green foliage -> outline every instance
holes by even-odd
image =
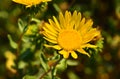
[[[60,72],[64,71],[67,67],[66,59],[62,59],[58,65],[56,67],[59,72]]]
[[[22,78],[24,79],[37,79],[37,77],[35,76],[31,76],[27,75]]]
[[[8,38],[10,42],[11,47],[15,49],[18,47],[17,43],[13,41],[12,37],[9,35],[8,34]]]
[[[40,61],[42,66],[46,72],[48,71],[49,67],[47,63],[48,62],[45,56],[44,55],[44,54],[41,50],[40,52]]]
[[[68,75],[69,79],[82,79],[78,77],[74,72],[70,71],[69,71],[67,75]]]
[[[18,26],[20,31],[23,32],[25,31],[25,26],[28,25],[21,20],[23,19],[18,19]]]

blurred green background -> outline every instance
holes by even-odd
[[[40,13],[35,17],[42,20],[46,20],[54,15],[56,15],[58,14],[58,10],[65,11],[66,9],[72,11],[76,10],[81,12],[84,16],[89,18],[90,17],[92,18],[94,22],[94,26],[99,26],[102,32],[102,35],[104,39],[104,44],[103,51],[98,54],[100,55],[95,55],[91,58],[83,57],[80,58],[80,64],[76,66],[68,66],[68,68],[60,74],[61,79],[105,79],[120,79],[120,0],[53,0],[53,1],[48,3],[48,7],[43,11],[43,14],[40,14]],[[25,11],[22,7],[21,9],[21,5],[15,3],[10,0],[0,0],[0,79],[22,79],[20,78],[15,78],[13,73],[10,73],[10,71],[6,69],[5,65],[6,59],[4,55],[5,52],[9,50],[14,51],[16,51],[15,50],[11,48],[7,36],[9,34],[12,36],[14,41],[16,41],[18,40],[20,35],[17,23],[19,18],[22,18],[26,16],[29,11]]]

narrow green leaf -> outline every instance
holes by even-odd
[[[78,79],[82,79],[78,77],[80,76],[77,76],[74,72],[70,71],[67,73],[69,79]]]
[[[47,63],[47,59],[44,55],[42,51],[40,53],[40,60],[41,64],[46,72],[48,71],[49,67]]]
[[[57,4],[53,4],[53,6],[56,10],[57,12],[61,12],[61,10]]]
[[[34,76],[27,75],[22,78],[24,79],[38,79],[36,78],[38,77]]]
[[[10,42],[11,47],[15,49],[18,47],[17,43],[13,41],[11,36],[9,35],[8,34],[8,38]]]
[[[32,18],[31,21],[33,21],[37,23],[38,25],[40,22],[40,20],[35,18]]]
[[[57,70],[61,72],[65,70],[67,67],[66,59],[62,59],[58,65],[56,66]]]
[[[23,32],[25,28],[26,24],[20,19],[18,19],[18,26],[21,32]]]
[[[75,66],[79,64],[79,62],[75,60],[69,60],[71,59],[67,60],[67,65],[71,66]]]

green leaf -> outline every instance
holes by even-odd
[[[37,23],[38,25],[40,22],[40,20],[35,18],[32,18],[31,21],[33,21]]]
[[[19,69],[23,69],[29,64],[23,61],[20,61],[18,64],[18,67]]]
[[[24,22],[20,19],[18,19],[18,26],[21,32],[23,32],[25,28],[26,25],[25,22]]]
[[[18,47],[17,43],[13,41],[11,36],[9,35],[8,34],[8,38],[10,42],[11,47],[15,49]]]
[[[79,64],[79,62],[75,60],[69,60],[71,59],[67,60],[67,64],[70,66],[75,66]]]
[[[80,76],[77,76],[74,72],[70,71],[67,73],[69,79],[78,79],[82,79],[78,77]]]
[[[95,49],[94,48],[95,52],[99,53],[97,52],[102,52],[103,47],[103,43],[104,43],[103,39],[99,39],[101,40],[98,40],[96,44],[97,48],[98,49]]]
[[[48,71],[49,67],[47,63],[47,59],[44,55],[42,51],[40,51],[40,61],[42,66],[46,72]]]
[[[91,68],[87,67],[85,67],[84,72],[89,75],[91,75],[93,72]]]
[[[56,10],[57,12],[61,12],[61,10],[57,4],[53,4],[53,6]]]
[[[30,48],[28,48],[21,54],[20,54],[19,58],[24,61],[27,62],[32,61],[34,57],[34,54]]]
[[[62,59],[58,65],[56,66],[57,70],[61,72],[65,70],[67,67],[66,59]]]
[[[34,76],[27,75],[22,78],[24,79],[38,79],[36,78],[38,77]]]

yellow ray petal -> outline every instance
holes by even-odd
[[[67,11],[65,13],[65,17],[66,21],[70,20],[71,18],[71,13]]]
[[[91,26],[92,28],[93,22],[91,19],[87,21],[80,30],[81,30],[81,33],[84,34],[90,29]]]
[[[47,35],[45,34],[47,33],[56,37],[58,34],[52,32],[47,29],[48,28],[43,27],[43,31],[44,29],[43,33],[42,31],[43,35]]]
[[[66,29],[70,29],[74,27],[70,27],[71,15],[71,13],[67,11],[65,13],[65,19]]]
[[[75,21],[76,22],[75,25],[75,29],[79,29],[77,28],[80,27],[81,15],[81,13],[79,12]]]
[[[46,36],[46,37],[57,41],[57,37],[50,34],[46,32],[43,32],[43,35]]]
[[[76,20],[77,16],[77,12],[76,9],[73,13],[72,20]]]
[[[58,32],[54,29],[56,28],[47,23],[45,23],[45,27],[43,27],[50,31],[56,34]]]
[[[97,29],[93,29],[91,30],[86,34],[84,36],[83,41],[84,39],[83,43],[86,43],[92,41],[93,38],[100,35],[100,31],[95,30]]]
[[[83,49],[81,48],[76,50],[82,54],[84,54],[88,56],[89,57],[91,56]]]
[[[44,46],[56,49],[57,50],[61,50],[62,48],[58,45],[52,45],[54,46],[50,45],[44,44]]]
[[[78,28],[76,29],[81,32],[82,31],[81,28],[85,27],[83,26],[85,22],[85,18],[83,18],[79,24]]]
[[[43,29],[46,33],[47,32],[52,35],[57,36],[55,35],[59,33],[51,27],[50,26],[50,25],[46,23],[45,25],[47,26],[43,27]]]
[[[75,27],[74,28],[75,24],[75,21],[71,21],[69,24],[69,29],[74,29]]]
[[[61,28],[59,23],[55,16],[53,16],[53,18],[57,28],[60,30]]]
[[[85,44],[80,47],[85,48],[86,47],[91,48],[96,48],[98,46],[90,44],[89,44]]]
[[[58,31],[62,28],[60,28],[58,23],[58,26],[53,20],[49,19],[49,21],[51,28],[54,28],[54,30]]]
[[[67,10],[65,13],[65,21],[68,22],[69,22],[70,18],[69,13]]]
[[[46,37],[43,37],[43,38],[52,43],[57,44],[57,41]]]
[[[20,4],[27,5],[28,3],[27,4],[25,0],[12,0],[12,1]]]
[[[42,32],[44,36],[45,35],[45,36],[50,35],[53,36],[57,38],[58,37],[58,34],[55,34],[55,33],[48,31],[46,32],[44,31]],[[46,35],[46,34],[48,34]]]
[[[78,56],[74,51],[70,51],[71,55],[75,60],[76,58],[77,60]]]
[[[64,58],[68,58],[69,56],[69,52],[65,51],[66,50],[62,50],[58,52],[63,55]]]
[[[47,2],[52,0],[11,0],[14,2],[21,4],[26,5],[27,8],[33,6],[31,5],[36,5],[41,3],[42,2]]]
[[[51,0],[42,0],[42,2],[53,1]]]
[[[65,19],[62,13],[60,11],[59,17],[60,25],[63,30],[66,26]]]

